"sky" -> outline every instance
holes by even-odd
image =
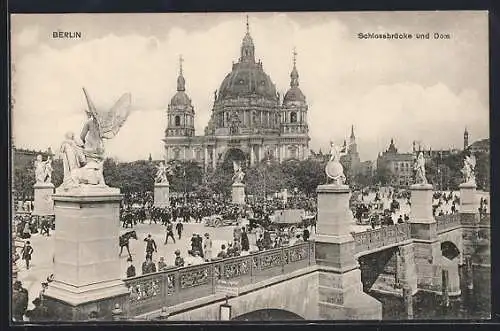
[[[312,13],[249,13],[249,24],[255,47],[256,58],[262,60],[264,70],[271,78],[282,96],[289,89],[293,47],[296,47],[300,87],[307,99],[311,149],[327,151],[331,140],[340,143],[350,135],[350,128],[354,125],[361,160],[375,160],[378,153],[386,149],[392,137],[401,152],[410,152],[413,140],[433,149],[463,148],[463,129],[468,128],[471,141],[489,137],[488,62],[488,35],[487,12],[382,12]],[[127,121],[115,138],[106,142],[106,154],[126,162],[146,158],[151,154],[154,159],[162,158],[167,105],[175,92],[179,66],[178,57],[182,54],[186,91],[192,100],[196,112],[195,123],[196,135],[202,135],[211,113],[214,92],[231,69],[232,62],[238,60],[241,42],[246,30],[246,13],[225,13],[171,14],[19,14],[11,16],[11,59],[14,70],[11,77],[12,93],[15,102],[11,115],[13,141],[16,147],[57,151],[67,131],[79,133],[85,120],[86,103],[81,87],[86,87],[98,109],[109,109],[123,93],[130,92],[132,96],[132,111]],[[412,33],[412,40],[359,39],[358,33]],[[81,32],[82,39],[53,39],[53,31]],[[415,39],[415,33],[430,33],[430,40]],[[434,33],[449,34],[449,39],[433,39]]]

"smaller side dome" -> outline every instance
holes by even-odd
[[[283,100],[283,104],[285,104],[293,102],[304,102],[307,100],[306,99],[300,88],[296,87],[291,87],[286,93]]]
[[[283,100],[283,104],[285,105],[292,102],[305,102],[305,97],[299,87],[299,76],[298,71],[296,67],[296,57],[297,53],[295,49],[293,51],[293,68],[290,74],[290,89],[286,93]]]
[[[191,106],[191,100],[188,96],[184,91],[178,91],[172,98],[170,104],[170,105],[175,106]]]

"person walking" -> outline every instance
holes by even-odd
[[[241,245],[242,251],[248,251],[249,249],[249,240],[248,235],[246,231],[246,227],[242,227],[241,240]]]
[[[176,223],[176,230],[178,235],[178,239],[180,240],[182,235],[183,227],[182,221],[181,223],[180,221]]]
[[[203,246],[204,258],[206,262],[210,262],[212,258],[212,240],[207,232],[206,234],[205,232],[205,238],[203,242]]]
[[[32,255],[34,251],[30,244],[30,241],[27,241],[23,248],[21,252],[22,258],[26,263],[26,268],[29,269],[30,265],[30,261],[32,257]]]
[[[151,257],[150,258],[152,259],[152,256],[153,252],[157,252],[157,247],[156,243],[152,237],[151,238],[151,234],[148,234],[148,237],[143,240],[147,243],[146,246],[146,255]]]
[[[164,245],[166,245],[168,242],[168,238],[171,237],[175,245],[175,240],[173,232],[173,227],[171,222],[169,221],[167,222],[166,231],[166,236]]]

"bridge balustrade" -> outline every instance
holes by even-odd
[[[352,233],[355,241],[355,254],[372,251],[388,246],[394,245],[410,239],[410,224],[406,223],[398,224],[383,226],[377,229],[369,229],[363,232]]]
[[[198,265],[177,268],[173,268],[158,272],[125,279],[124,281],[130,292],[129,301],[129,316],[135,316],[160,309],[165,306],[171,306],[215,294],[218,280],[229,280],[237,282],[239,287],[255,283],[279,275],[284,274],[315,264],[315,249],[314,242],[305,242],[293,246],[277,248],[241,256],[218,260]]]
[[[480,224],[490,224],[490,213],[481,213],[480,216]]]
[[[453,228],[459,227],[460,225],[460,214],[459,213],[455,213],[451,214],[438,216],[434,216],[437,224],[437,232],[440,233],[444,232]]]

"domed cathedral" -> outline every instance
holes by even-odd
[[[302,160],[308,157],[310,139],[308,134],[307,115],[308,108],[305,97],[299,87],[299,75],[296,66],[296,52],[293,53],[293,68],[290,75],[290,88],[285,95],[282,103],[272,80],[266,73],[260,60],[256,61],[254,43],[250,33],[250,29],[247,16],[246,33],[241,44],[239,62],[233,63],[231,72],[226,75],[219,88],[214,94],[214,101],[210,119],[203,136],[194,136],[194,111],[189,98],[185,92],[185,82],[182,73],[182,61],[178,82],[178,88],[168,107],[168,126],[166,130],[165,147],[166,160],[195,160],[204,165],[205,170],[210,168],[214,169],[229,158],[244,161],[249,165],[253,165],[265,159],[273,159],[280,162],[291,158]]]

